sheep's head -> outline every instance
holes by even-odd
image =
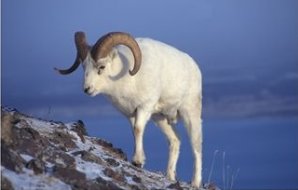
[[[75,42],[77,53],[75,61],[73,65],[68,69],[63,70],[55,68],[60,74],[64,75],[69,74],[76,70],[81,62],[85,71],[84,91],[88,94],[93,96],[97,94],[99,90],[95,88],[100,85],[101,82],[106,75],[105,69],[107,65],[113,62],[113,57],[118,53],[112,51],[112,47],[119,45],[124,45],[128,47],[132,51],[134,58],[134,65],[133,69],[129,72],[132,76],[136,74],[140,68],[142,58],[140,49],[137,43],[132,36],[126,33],[120,32],[112,32],[107,34],[103,36],[91,47],[87,42],[86,37],[84,32],[75,32]]]

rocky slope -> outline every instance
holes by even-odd
[[[191,189],[188,183],[180,182],[174,182],[167,180],[163,174],[150,172],[136,167],[127,161],[127,157],[120,149],[114,148],[112,144],[101,139],[87,136],[86,130],[82,121],[65,124],[60,122],[48,121],[31,117],[20,113],[17,110],[1,107],[1,175],[1,189],[28,189],[32,190],[37,189],[42,190],[46,189],[65,190],[69,189],[86,190],[132,189],[136,190],[141,189]]]

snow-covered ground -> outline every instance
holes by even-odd
[[[2,154],[1,169],[2,188],[32,190],[36,189],[47,190],[53,189],[57,190],[78,189],[90,189],[94,190],[99,189],[192,189],[187,183],[170,181],[161,173],[156,173],[137,168],[127,161],[126,155],[120,149],[114,148],[112,144],[101,139],[87,136],[87,134],[82,121],[74,122],[65,124],[61,122],[47,121],[31,117],[20,113],[16,110],[4,107],[1,107],[1,122],[1,140],[2,144],[1,149]]]

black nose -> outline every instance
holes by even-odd
[[[86,87],[84,90],[85,93],[89,93],[88,92],[90,88],[91,87]]]

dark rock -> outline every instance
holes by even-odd
[[[127,160],[127,155],[121,150],[123,149],[118,148],[114,148],[113,151],[118,157],[120,159],[127,161],[128,159]]]
[[[40,134],[37,131],[30,127],[25,127],[27,128],[21,128],[20,133],[20,137],[24,139],[31,139],[29,140],[39,141],[41,138]]]
[[[40,146],[46,146],[48,142],[45,138],[41,137],[37,131],[30,127],[28,123],[23,119],[20,118],[20,114],[14,113],[8,113],[2,112],[1,126],[2,130],[1,137],[2,142],[10,146],[18,152],[21,153],[28,154],[32,156],[36,156],[36,154],[40,148]],[[18,127],[16,125],[17,123]]]
[[[99,178],[96,178],[96,183],[98,184],[99,188],[99,189],[106,190],[124,190],[124,189],[119,187],[116,185],[111,181],[107,181],[101,177],[97,177]]]
[[[31,169],[33,170],[36,175],[41,174],[44,172],[45,167],[45,163],[39,159],[34,159],[30,160],[26,165],[26,168]]]
[[[1,190],[14,190],[14,189],[10,181],[8,180],[10,179],[8,179],[2,175],[1,176]]]
[[[130,186],[131,190],[143,190],[148,188],[142,188],[142,189],[135,185],[132,185]]]
[[[126,180],[122,173],[118,172],[116,172],[110,168],[105,168],[105,170],[103,172],[105,175],[117,181],[124,182],[126,182]]]
[[[91,153],[87,151],[83,150],[81,151],[79,151],[72,153],[74,156],[81,155],[81,158],[86,161],[91,162],[92,162],[102,165],[104,164],[104,161],[99,157],[98,157]]]
[[[119,162],[118,162],[114,159],[110,158],[106,158],[105,160],[110,166],[117,167],[120,165]]]
[[[103,190],[104,188],[94,180],[90,181],[86,184],[87,188],[87,190]]]
[[[60,150],[58,150],[53,147],[49,147],[45,149],[44,149],[39,156],[43,161],[47,161],[48,162],[56,165],[60,167],[65,167],[72,168],[72,169],[76,167],[75,160],[73,157],[64,152]]]
[[[177,182],[169,185],[168,188],[173,189],[179,190],[183,190],[183,189],[180,184],[178,180]]]
[[[67,168],[59,167],[55,167],[55,169],[53,172],[53,176],[54,176],[60,179],[66,183],[72,186],[73,189],[84,189],[86,185],[86,175],[83,173],[73,168]]]
[[[84,136],[87,135],[88,135],[84,124],[83,121],[79,120],[73,125],[72,124],[71,130],[75,131],[80,138],[83,143],[85,143],[85,139]]]
[[[127,161],[127,155],[120,149],[116,148],[112,148],[104,147],[104,151],[105,149],[109,154],[110,152],[110,155],[114,157],[122,160]]]
[[[142,179],[136,175],[132,173],[128,172],[122,168],[122,171],[121,171],[124,176],[127,177],[131,178],[135,183],[139,185],[142,184],[141,181],[142,183]],[[146,188],[144,187],[140,189]]]
[[[15,135],[14,142],[15,149],[20,153],[27,154],[33,157],[36,157],[43,148],[44,147],[48,145],[48,142],[46,138],[41,136],[40,135],[37,131],[32,128],[27,127],[21,128],[16,128],[16,126],[13,130]]]
[[[133,181],[137,183],[141,183],[142,181],[143,180],[139,177],[135,175],[133,175],[132,178]]]
[[[128,161],[127,156],[121,149],[115,148],[114,149],[113,144],[101,139],[93,139],[93,142],[103,147],[103,149],[110,153],[112,156],[122,160]]]
[[[92,146],[87,150],[90,152],[96,149],[94,146]]]
[[[80,150],[78,151],[72,152],[71,154],[75,156],[82,155],[84,153],[82,152],[86,152],[84,150]]]
[[[104,140],[100,139],[93,139],[93,142],[101,146],[108,148],[113,148],[113,147],[112,143],[110,143]]]
[[[72,149],[77,148],[76,144],[74,143],[72,139],[73,137],[69,134],[68,133],[63,131],[64,130],[55,130],[52,135],[50,139],[52,143],[56,144],[57,145],[59,146],[57,147],[63,147],[67,149],[65,150],[69,149]]]
[[[11,114],[3,112],[1,112],[1,140],[8,145],[11,145],[13,142],[14,137],[14,133],[12,131],[13,123],[15,122],[15,118]]]
[[[19,154],[12,150],[4,143],[2,143],[1,148],[1,165],[8,169],[17,172],[15,173],[20,173],[22,170],[24,166],[24,161]]]

